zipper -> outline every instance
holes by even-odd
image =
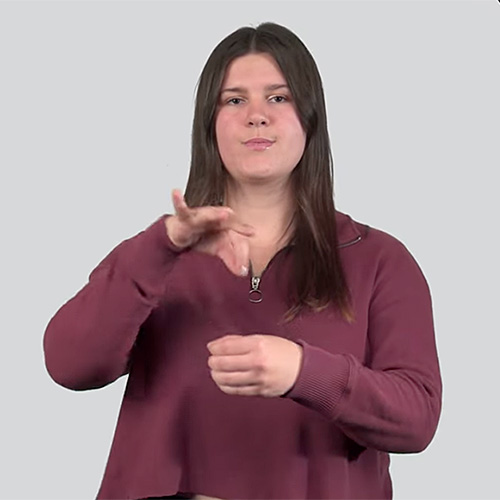
[[[253,275],[251,260],[249,263],[249,268],[251,277],[250,284],[251,288],[248,297],[250,302],[254,303],[258,303],[262,302],[263,294],[259,287],[262,277],[272,262],[276,257],[280,253],[291,246],[293,246],[289,244],[278,251],[271,259],[265,267],[259,276]]]
[[[263,295],[262,291],[259,287],[263,275],[269,266],[278,254],[293,245],[289,244],[277,252],[272,258],[263,270],[260,276],[253,276],[251,261],[249,266],[251,278],[250,283],[251,288],[249,292],[249,301],[253,303],[260,303],[263,299]],[[359,236],[352,240],[343,244],[338,245],[338,248],[342,248],[353,245],[358,242],[363,238],[360,234]],[[366,228],[366,232],[368,232],[370,228],[369,226],[365,226]]]
[[[257,276],[252,276],[251,279],[251,289],[249,292],[249,301],[253,303],[260,303],[262,300],[262,292],[259,288],[259,286],[261,278]]]

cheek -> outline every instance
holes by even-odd
[[[221,112],[216,118],[215,129],[217,143],[220,153],[222,154],[227,151],[230,146],[232,137],[231,134],[232,128],[229,123],[228,117]]]
[[[281,126],[289,137],[293,137],[293,139],[301,142],[305,142],[306,133],[303,128],[297,113],[294,108],[289,107],[280,117],[279,122]]]
[[[306,134],[298,118],[299,117],[294,116],[290,123],[292,124],[291,126],[290,135],[292,139],[292,144],[293,144],[292,148],[296,154],[300,154],[301,157],[305,148],[306,138]]]
[[[305,131],[301,128],[299,123],[299,125],[296,130],[296,137],[297,147],[304,149],[306,141],[306,135]]]

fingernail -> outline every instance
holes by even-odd
[[[241,265],[240,275],[243,276],[247,276],[248,272],[248,267],[247,267],[243,265],[242,267]]]

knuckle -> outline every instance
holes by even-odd
[[[254,363],[255,369],[258,374],[261,374],[265,372],[266,365],[266,361],[265,356],[261,353],[257,353],[254,359]]]
[[[261,354],[263,354],[265,351],[265,339],[264,337],[260,335],[256,335],[254,339],[256,350]]]
[[[257,371],[255,379],[256,379],[257,384],[261,387],[265,387],[267,384],[267,375],[265,371],[264,370],[260,370],[258,371]]]

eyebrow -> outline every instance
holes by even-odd
[[[265,91],[272,91],[280,89],[289,89],[287,84],[273,84],[265,87]],[[247,92],[247,89],[243,87],[234,87],[230,88],[226,88],[222,90],[221,89],[221,94],[226,92],[243,93]]]

